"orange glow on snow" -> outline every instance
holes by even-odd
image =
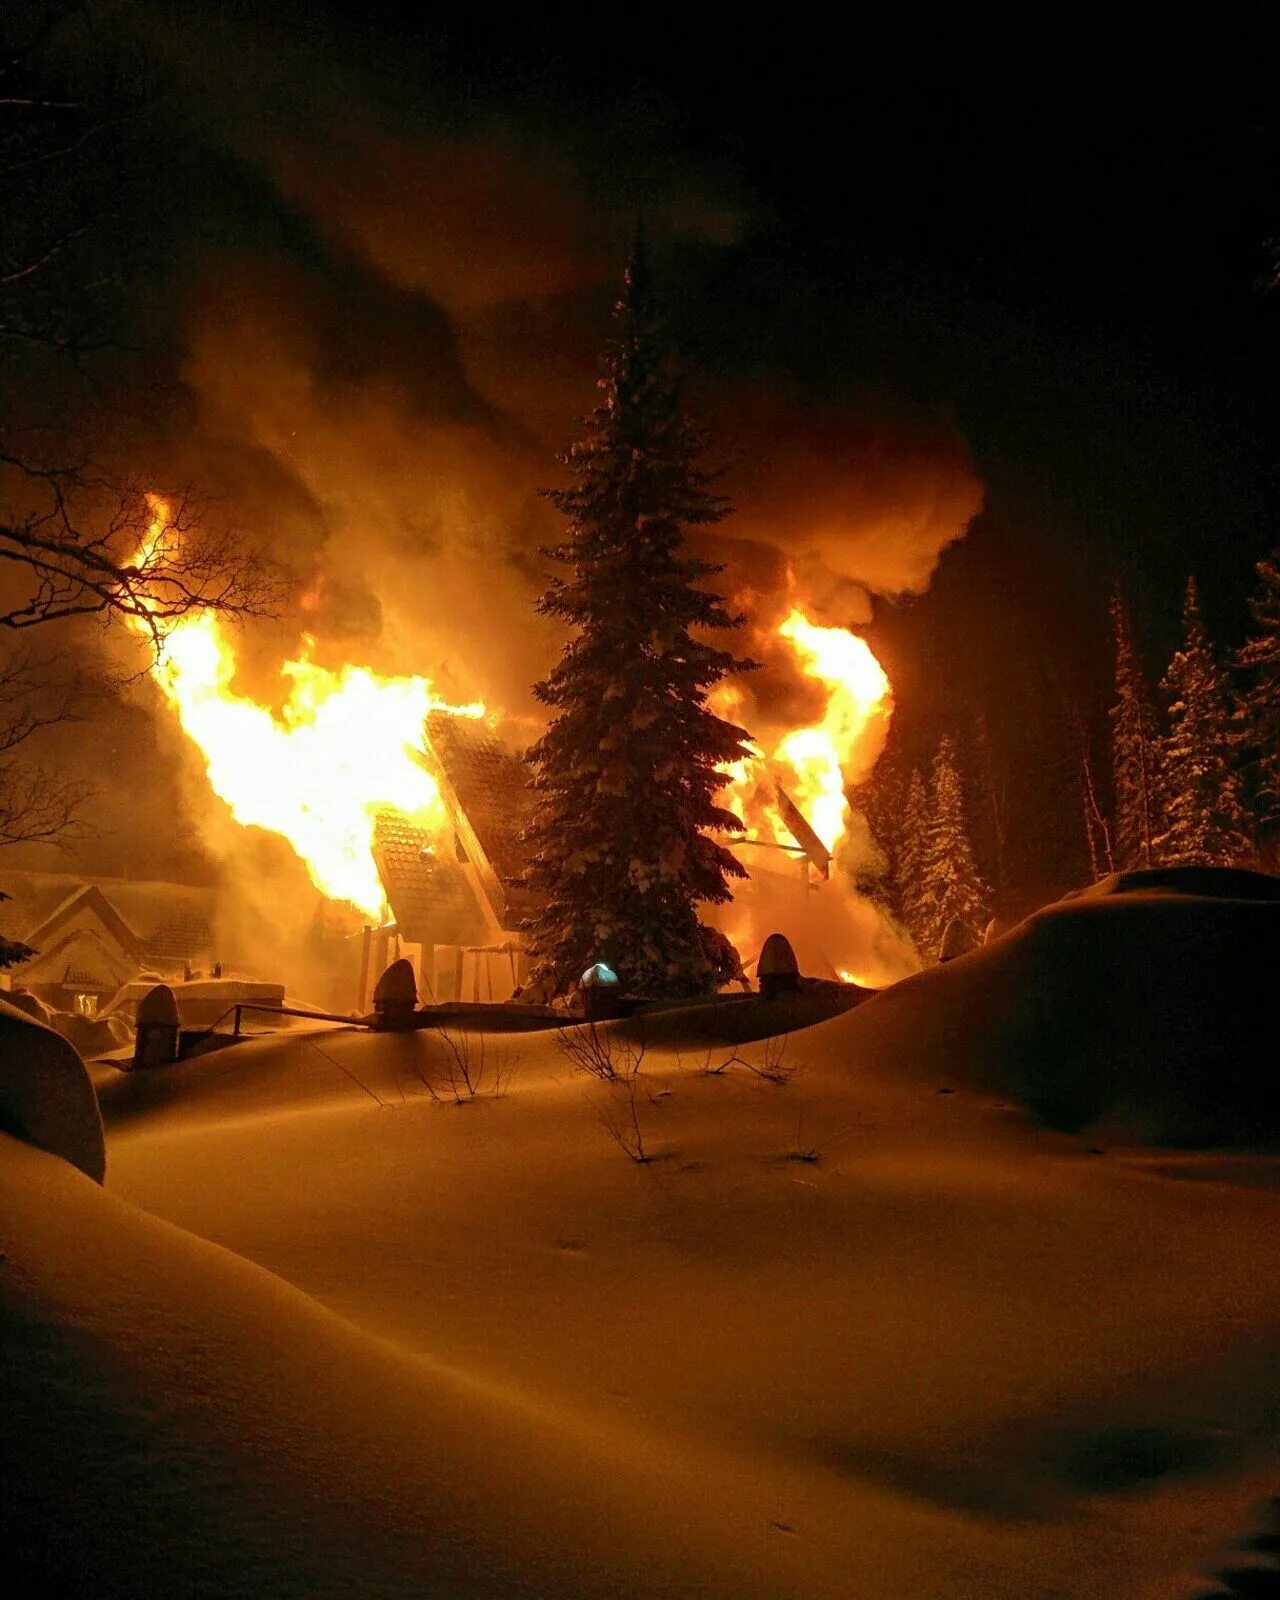
[[[429,681],[420,677],[383,677],[368,669],[348,665],[335,672],[310,660],[310,639],[300,657],[282,664],[288,691],[278,714],[232,689],[237,667],[236,652],[219,617],[204,611],[183,618],[167,631],[151,673],[186,733],[201,750],[212,787],[241,824],[258,826],[285,837],[303,862],[314,885],[331,900],[349,902],[370,918],[379,918],[384,900],[372,850],[375,821],[380,810],[396,810],[424,829],[443,828],[448,820],[436,781],[415,758],[427,713],[433,709],[473,718],[484,715],[484,705],[450,706],[436,696]],[[163,538],[169,509],[154,497],[148,543]]]

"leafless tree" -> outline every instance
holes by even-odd
[[[699,1075],[707,1077],[719,1077],[724,1075],[729,1067],[739,1062],[738,1056],[732,1052],[724,1054],[709,1047],[703,1054],[701,1062],[691,1069]],[[676,1050],[677,1066],[682,1070],[686,1070],[682,1051]]]
[[[0,612],[0,628],[23,630],[68,617],[89,616],[129,623],[159,651],[169,628],[193,611],[208,610],[235,617],[268,613],[280,596],[278,574],[233,530],[210,524],[188,494],[171,502],[129,485],[93,477],[79,467],[38,471],[28,463],[16,463],[0,449],[0,513],[5,504],[2,490],[6,471],[15,471],[37,485],[21,515],[0,518],[0,562],[16,563],[29,577],[20,599]]]
[[[745,1056],[734,1054],[724,1065],[738,1064],[756,1076],[770,1083],[780,1086],[788,1084],[803,1069],[801,1063],[787,1059],[791,1040],[790,1034],[770,1036],[763,1040],[760,1059],[756,1062]]]
[[[78,617],[124,623],[158,652],[170,627],[192,612],[211,611],[232,616],[270,614],[281,597],[279,575],[243,534],[224,525],[190,492],[149,493],[166,485],[139,481],[111,463],[138,457],[121,363],[129,358],[128,283],[133,243],[145,234],[137,189],[148,162],[146,81],[136,62],[122,63],[114,74],[96,58],[91,76],[76,80],[65,36],[96,21],[94,0],[17,0],[0,11],[0,373],[0,631],[0,763],[0,844],[65,838],[86,797],[84,790],[14,753],[48,726],[74,715],[69,703],[52,712],[38,657],[4,649],[4,637]]]
[[[430,1097],[437,1101],[450,1097],[456,1105],[472,1100],[483,1094],[499,1099],[506,1091],[512,1072],[520,1060],[519,1056],[500,1046],[493,1047],[483,1033],[462,1029],[456,1031],[442,1028],[433,1035],[442,1046],[443,1058],[436,1071],[424,1064],[415,1064],[412,1070]]]
[[[592,1020],[583,1024],[558,1030],[556,1036],[557,1049],[575,1070],[586,1073],[604,1086],[606,1097],[595,1109],[597,1117],[611,1138],[631,1161],[643,1166],[651,1160],[640,1116],[641,1070],[646,1052],[644,1036],[634,1039],[612,1028],[601,1028]]]
[[[144,206],[141,173],[153,155],[144,136],[154,111],[146,101],[145,72],[99,73],[88,93],[72,82],[55,49],[62,34],[99,9],[85,0],[43,0],[40,5],[18,4],[0,25],[0,291],[0,563],[18,569],[17,598],[0,600],[0,627],[22,630],[74,615],[122,619],[159,642],[168,626],[195,609],[245,615],[269,609],[278,596],[273,572],[243,537],[216,524],[190,494],[171,494],[163,508],[147,491],[165,486],[139,483],[100,460],[103,435],[114,441],[108,455],[119,453],[118,422],[128,408],[110,386],[120,371],[93,358],[118,355],[129,346],[127,278],[133,241],[146,232],[127,205]]]
[[[620,1074],[608,1085],[609,1097],[605,1104],[597,1108],[597,1117],[610,1137],[631,1161],[639,1165],[647,1165],[653,1157],[647,1146],[639,1111],[640,1074],[637,1066]]]
[[[785,1154],[788,1161],[818,1166],[831,1147],[852,1135],[865,1133],[868,1127],[859,1113],[854,1121],[825,1139],[821,1145],[814,1143],[807,1133],[805,1110],[802,1105],[796,1111],[793,1134]]]
[[[22,652],[0,657],[0,846],[36,842],[65,841],[79,833],[81,809],[91,793],[88,785],[51,770],[30,759],[22,747],[46,729],[79,719],[84,705],[84,687],[75,679],[59,681],[52,677],[50,664]]]
[[[592,1019],[581,1024],[558,1030],[556,1034],[557,1049],[572,1067],[604,1082],[610,1082],[634,1076],[639,1072],[646,1048],[643,1038],[634,1041],[610,1028],[602,1028]]]

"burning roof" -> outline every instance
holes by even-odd
[[[391,809],[380,812],[375,822],[374,855],[386,897],[401,937],[411,943],[467,945],[484,944],[497,933],[514,934],[522,920],[527,898],[521,886],[525,860],[521,834],[529,813],[531,799],[523,756],[501,742],[485,723],[437,711],[429,714],[424,725],[422,759],[437,785],[449,826],[424,826]]]
[[[389,906],[402,940],[427,946],[438,944],[469,945],[483,942],[487,932],[485,921],[451,841],[441,844],[438,833],[416,825],[398,813],[384,812],[375,820],[374,855]]]
[[[425,732],[427,746],[442,784],[442,796],[460,834],[463,847],[496,892],[494,910],[508,926],[513,915],[525,908],[527,895],[522,882],[527,858],[521,836],[531,816],[533,799],[525,756],[502,742],[484,722],[459,718],[434,710],[427,717]]]

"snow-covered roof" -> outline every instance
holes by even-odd
[[[115,917],[140,949],[142,963],[170,969],[206,959],[214,951],[215,891],[207,888],[161,882],[85,875],[0,870],[0,889],[11,897],[0,904],[0,934],[37,944],[31,936],[39,929],[45,943],[56,937],[58,927],[74,915],[81,896],[90,888],[100,894],[108,909],[96,907],[99,920],[108,926]],[[124,943],[119,926],[112,931]]]
[[[136,954],[95,928],[82,926],[37,947],[37,954],[16,970],[16,977],[24,985],[55,984],[90,993],[111,994],[137,970]]]

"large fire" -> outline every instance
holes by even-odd
[[[880,754],[892,707],[889,679],[864,639],[843,628],[815,625],[795,606],[776,631],[792,647],[799,670],[822,686],[827,696],[821,718],[811,725],[792,729],[759,744],[759,760],[738,762],[729,770],[725,802],[743,818],[749,838],[782,844],[791,837],[779,809],[776,786],[781,785],[833,857],[848,829],[850,813],[845,790],[866,776]],[[736,684],[726,684],[716,693],[715,710],[730,720],[741,714],[744,694]]]
[[[281,669],[288,690],[278,713],[236,692],[237,655],[220,619],[208,612],[186,616],[167,632],[151,673],[187,734],[202,752],[210,783],[239,823],[265,828],[286,838],[306,867],[313,884],[332,900],[349,902],[372,920],[380,916],[384,899],[373,855],[374,826],[379,811],[395,810],[432,832],[447,820],[437,783],[416,757],[427,712],[441,709],[465,717],[483,716],[484,705],[452,706],[441,700],[424,677],[382,677],[366,668],[347,666],[335,672],[310,660],[310,639],[299,658],[286,662]],[[167,506],[155,499],[148,541],[161,539],[169,522]]]
[[[820,714],[804,726],[769,729],[745,711],[746,690],[735,682],[718,686],[712,707],[729,720],[756,724],[756,755],[729,768],[721,798],[747,826],[741,850],[753,882],[718,914],[718,922],[749,966],[770,930],[785,928],[807,969],[873,988],[892,981],[913,969],[912,956],[881,912],[858,894],[853,872],[870,840],[858,836],[846,792],[869,775],[882,751],[893,707],[889,679],[864,639],[846,629],[817,625],[796,604],[775,631],[797,671],[817,687]],[[786,854],[801,853],[833,880],[826,886],[805,879],[813,893],[803,913],[787,880]]]
[[[257,702],[236,688],[238,654],[222,620],[208,612],[188,615],[167,630],[150,673],[202,756],[211,786],[239,823],[267,829],[287,839],[318,889],[331,900],[349,903],[370,919],[381,918],[385,902],[372,849],[378,813],[395,810],[431,834],[448,823],[438,784],[418,756],[426,716],[434,709],[473,719],[485,715],[484,705],[449,706],[423,677],[384,677],[363,666],[346,665],[335,671],[312,660],[312,641],[280,670],[285,693],[277,709]],[[761,739],[755,755],[727,771],[724,802],[743,818],[752,843],[796,850],[795,813],[784,816],[788,799],[835,861],[852,822],[846,791],[870,771],[882,748],[892,706],[890,682],[865,640],[843,628],[815,625],[797,605],[776,630],[800,671],[822,689],[822,715],[807,726],[779,730]],[[740,685],[727,681],[716,690],[713,705],[722,716],[740,720],[745,696]],[[157,497],[143,550],[170,535],[168,507]]]

